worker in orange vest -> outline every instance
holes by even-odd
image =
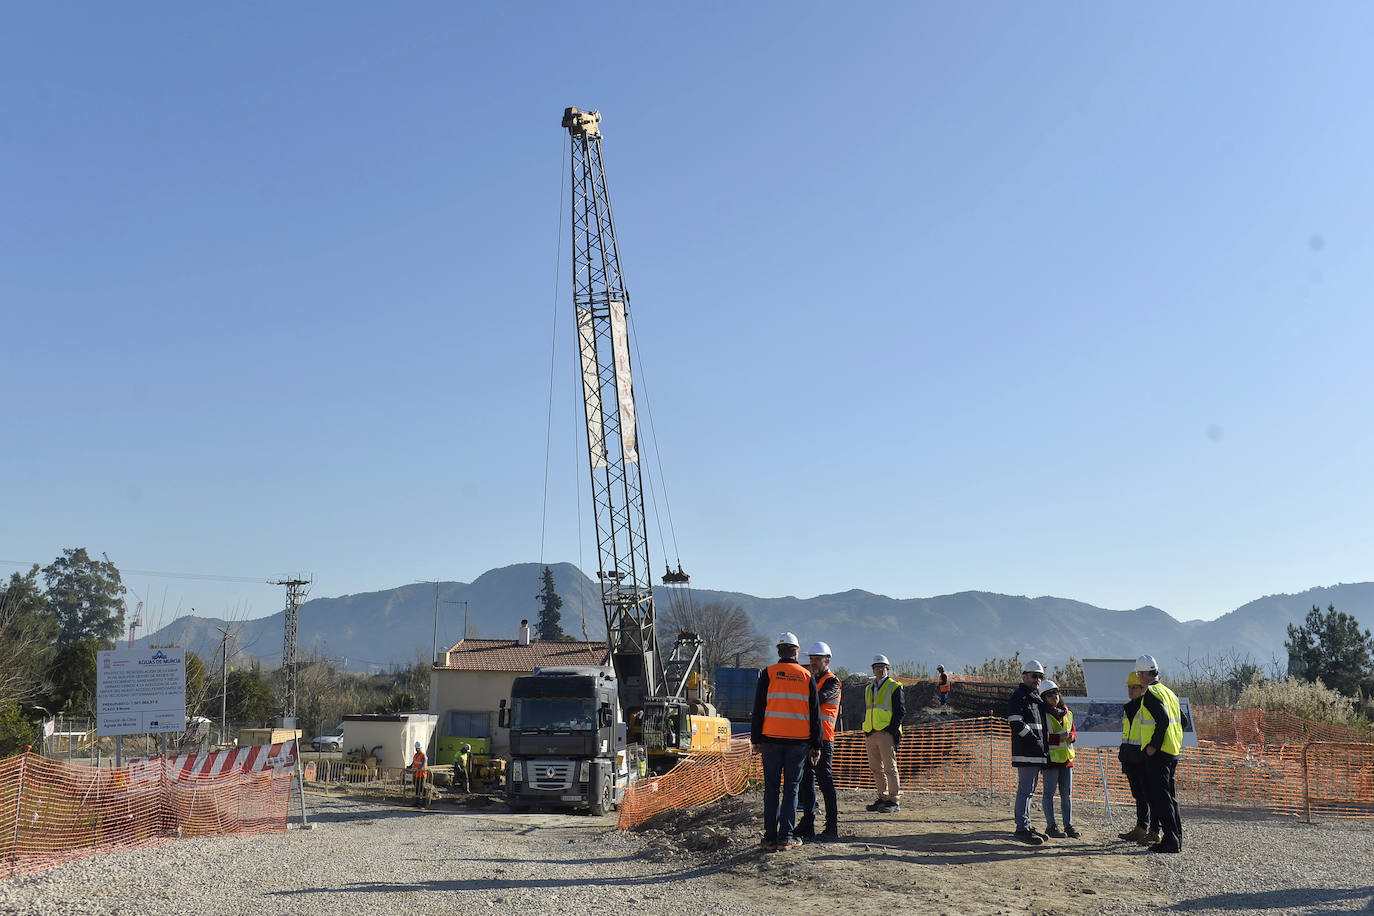
[[[814,762],[809,757],[805,764],[799,794],[799,803],[802,813],[795,835],[805,838],[814,837],[817,842],[833,842],[838,840],[837,823],[837,796],[832,769],[835,735],[840,708],[842,684],[839,678],[830,670],[831,650],[826,642],[816,641],[809,649],[809,665],[816,687],[821,724],[821,746],[819,759]],[[815,821],[817,812],[816,791],[818,785],[825,809],[825,824],[821,833],[815,834]]]
[[[427,765],[427,757],[420,742],[416,741],[414,745],[414,753],[411,763],[408,768],[412,776],[416,801],[418,805],[427,789],[425,787],[429,776]]]
[[[942,665],[937,665],[938,676],[939,706],[942,711],[948,708],[949,695],[951,691],[951,681],[950,677]]]
[[[802,845],[802,840],[794,834],[797,795],[805,761],[809,756],[813,764],[819,760],[821,744],[820,714],[815,681],[810,670],[798,663],[799,642],[794,634],[785,631],[777,639],[778,662],[760,672],[751,724],[751,744],[753,752],[761,755],[764,780],[764,827],[763,848],[768,851],[788,850]]]

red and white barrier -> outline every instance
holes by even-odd
[[[292,773],[298,761],[297,742],[291,741],[270,745],[255,746],[191,755],[184,755],[168,758],[167,765],[182,778],[214,776],[238,771],[248,773],[271,771],[275,776]],[[140,758],[128,761],[130,765],[152,763],[160,758]]]

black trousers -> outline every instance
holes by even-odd
[[[1175,774],[1177,763],[1176,757],[1158,751],[1153,755],[1145,757],[1145,776],[1151,819],[1158,821],[1161,837],[1161,846],[1181,849],[1182,829],[1176,795]]]
[[[814,827],[817,812],[816,789],[818,784],[825,809],[825,830],[837,829],[837,797],[832,767],[834,743],[823,739],[819,759],[815,765],[811,764],[809,754],[806,760],[799,789],[798,802],[801,815],[800,828]]]
[[[1152,815],[1149,803],[1149,797],[1143,756],[1141,761],[1130,763],[1123,763],[1123,772],[1127,779],[1131,793],[1136,805],[1136,825],[1142,829],[1151,832],[1158,830],[1159,826],[1158,819]]]

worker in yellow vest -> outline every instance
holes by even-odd
[[[1126,678],[1126,687],[1129,699],[1123,707],[1122,741],[1119,752],[1119,758],[1136,806],[1136,822],[1132,829],[1118,835],[1120,839],[1148,846],[1160,842],[1158,820],[1153,816],[1149,805],[1145,777],[1145,756],[1139,744],[1139,729],[1132,729],[1139,712],[1145,690],[1136,671],[1131,669]]]
[[[799,642],[794,634],[786,632],[779,635],[777,645],[779,661],[760,672],[751,724],[751,744],[753,752],[761,756],[764,779],[764,827],[763,848],[767,851],[789,850],[802,845],[802,840],[794,833],[797,798],[805,760],[809,757],[814,764],[819,758],[821,743],[820,714],[815,682],[810,670],[798,662]]]
[[[1158,679],[1158,667],[1153,656],[1143,655],[1137,659],[1136,671],[1145,690],[1139,713],[1132,726],[1132,739],[1137,738],[1144,754],[1145,783],[1152,817],[1159,819],[1160,841],[1148,847],[1152,853],[1180,853],[1182,834],[1181,820],[1176,795],[1175,773],[1182,745],[1182,715],[1178,697]]]
[[[799,804],[802,815],[795,832],[797,836],[805,838],[814,837],[817,842],[833,842],[838,840],[837,823],[837,794],[832,770],[835,734],[840,710],[842,685],[840,679],[830,670],[831,650],[826,642],[816,641],[809,649],[809,667],[816,685],[821,726],[821,746],[819,758],[813,763],[809,757],[804,767],[799,794]],[[825,807],[825,824],[820,834],[814,833],[817,810],[816,795],[817,785]]]
[[[1043,768],[1042,808],[1045,815],[1047,836],[1055,838],[1077,838],[1081,835],[1072,822],[1072,770],[1077,736],[1072,712],[1067,706],[1056,683],[1048,679],[1041,682],[1040,693],[1045,705],[1048,746],[1048,761]],[[1061,812],[1064,823],[1063,830],[1058,826],[1054,814],[1054,799],[1056,790],[1059,795]]]
[[[867,806],[867,810],[890,814],[899,810],[900,785],[896,754],[901,738],[901,724],[904,717],[904,705],[901,682],[889,677],[890,664],[886,656],[881,654],[874,657],[872,664],[873,681],[865,687],[865,717],[863,726],[868,761],[878,792],[877,800]]]

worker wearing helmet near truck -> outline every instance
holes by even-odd
[[[803,843],[794,833],[797,793],[805,759],[810,756],[813,762],[819,758],[821,742],[820,717],[815,683],[810,670],[799,664],[797,658],[800,645],[794,633],[784,632],[777,639],[778,662],[760,672],[751,724],[751,750],[761,755],[764,778],[764,849],[771,851],[792,849]]]

